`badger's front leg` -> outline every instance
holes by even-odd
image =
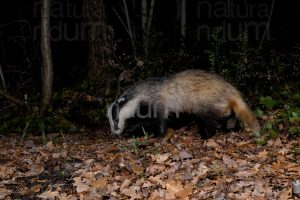
[[[167,129],[166,124],[166,120],[164,119],[163,118],[160,122],[160,134],[163,135],[166,133]]]
[[[158,117],[160,129],[160,134],[163,135],[165,134],[167,130],[166,123],[166,116],[164,112],[165,111],[160,110],[159,112],[158,110]]]

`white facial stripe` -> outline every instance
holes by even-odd
[[[127,119],[133,117],[135,115],[138,105],[139,107],[140,100],[139,98],[135,98],[128,102],[127,103],[127,104],[121,108],[119,115],[119,121],[118,125],[119,129],[120,130],[114,131],[118,134],[122,133],[125,127],[125,123]]]
[[[111,104],[108,109],[107,114],[109,121],[111,129],[111,132],[114,134],[116,134],[114,129],[114,125],[112,117],[112,108],[113,104]]]
[[[123,97],[117,100],[119,101],[116,102],[120,103],[125,101],[125,98]]]

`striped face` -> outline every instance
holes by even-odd
[[[120,112],[122,108],[126,103],[127,101],[126,97],[122,97],[118,99],[113,103],[112,103],[108,109],[107,115],[109,119],[111,130],[113,134],[118,134],[122,133],[123,129],[124,128],[119,126],[120,118]]]

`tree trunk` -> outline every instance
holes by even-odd
[[[181,47],[184,48],[185,44],[184,39],[185,41],[186,33],[186,0],[181,0]]]
[[[47,110],[50,103],[52,94],[53,76],[53,68],[51,51],[50,42],[51,38],[50,31],[50,16],[51,0],[43,0],[42,2],[41,17],[41,49],[43,61],[42,74],[42,82],[43,87],[42,88],[42,92],[43,96],[41,104],[40,114],[45,114]]]
[[[148,5],[148,1],[146,0],[142,0],[141,6],[142,14],[142,19],[141,17],[142,25],[142,32],[144,56],[144,60],[145,64],[148,64],[149,60],[149,53],[150,35],[151,25],[153,16],[153,12],[154,8],[155,0],[151,0],[150,4],[150,8]]]
[[[105,6],[103,0],[84,0],[85,7],[84,5],[85,18],[88,29],[87,31],[88,51],[89,51],[88,58],[88,72],[87,77],[90,82],[97,85],[101,85],[105,83],[105,76],[106,70],[107,64],[107,60],[109,60],[111,55],[109,51],[113,51],[112,50],[109,43],[110,38],[108,36],[108,29],[106,21]]]

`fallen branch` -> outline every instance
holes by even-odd
[[[0,96],[2,96],[8,100],[12,102],[20,105],[28,107],[27,106],[22,100],[21,100],[7,93],[2,90],[0,90]]]

